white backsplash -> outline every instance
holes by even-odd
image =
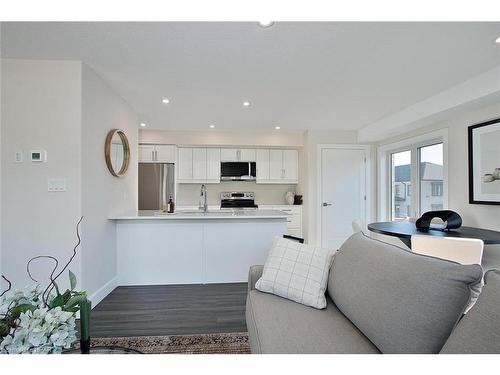
[[[254,192],[256,204],[265,205],[275,205],[286,204],[285,197],[286,192],[291,191],[298,193],[294,184],[288,185],[281,185],[257,184],[254,182],[238,182],[231,181],[218,184],[207,184],[207,196],[209,205],[220,205],[220,193],[226,191],[247,191]],[[177,189],[177,193],[176,206],[185,206],[198,205],[200,193],[201,184],[178,184]]]

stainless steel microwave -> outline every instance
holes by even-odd
[[[256,181],[256,162],[221,162],[221,181]]]

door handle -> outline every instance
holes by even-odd
[[[323,202],[322,206],[325,207],[334,205],[332,204],[334,203],[325,202]]]

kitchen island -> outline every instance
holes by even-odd
[[[206,213],[193,210],[179,211],[173,214],[159,214],[152,211],[144,211],[114,216],[109,219],[116,221],[117,239],[118,273],[118,285],[189,284],[243,282],[247,281],[248,269],[252,264],[264,264],[274,236],[281,236],[286,233],[287,213],[275,210],[257,210],[234,211],[210,210]]]

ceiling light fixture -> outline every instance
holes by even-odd
[[[258,21],[259,26],[263,28],[267,28],[273,26],[274,24],[274,22],[272,21]]]
[[[279,126],[275,126],[274,128],[275,130],[279,130],[282,128]]]
[[[167,98],[163,98],[162,101],[162,103],[167,104],[169,104],[170,100]]]
[[[141,123],[140,124],[141,127],[146,127],[146,123],[143,122]]]
[[[215,128],[215,125],[211,124],[213,125],[209,125],[210,128]]]
[[[500,44],[500,36],[496,38],[495,43]]]
[[[250,106],[250,102],[246,101],[244,101],[243,104],[243,106],[247,107]]]

